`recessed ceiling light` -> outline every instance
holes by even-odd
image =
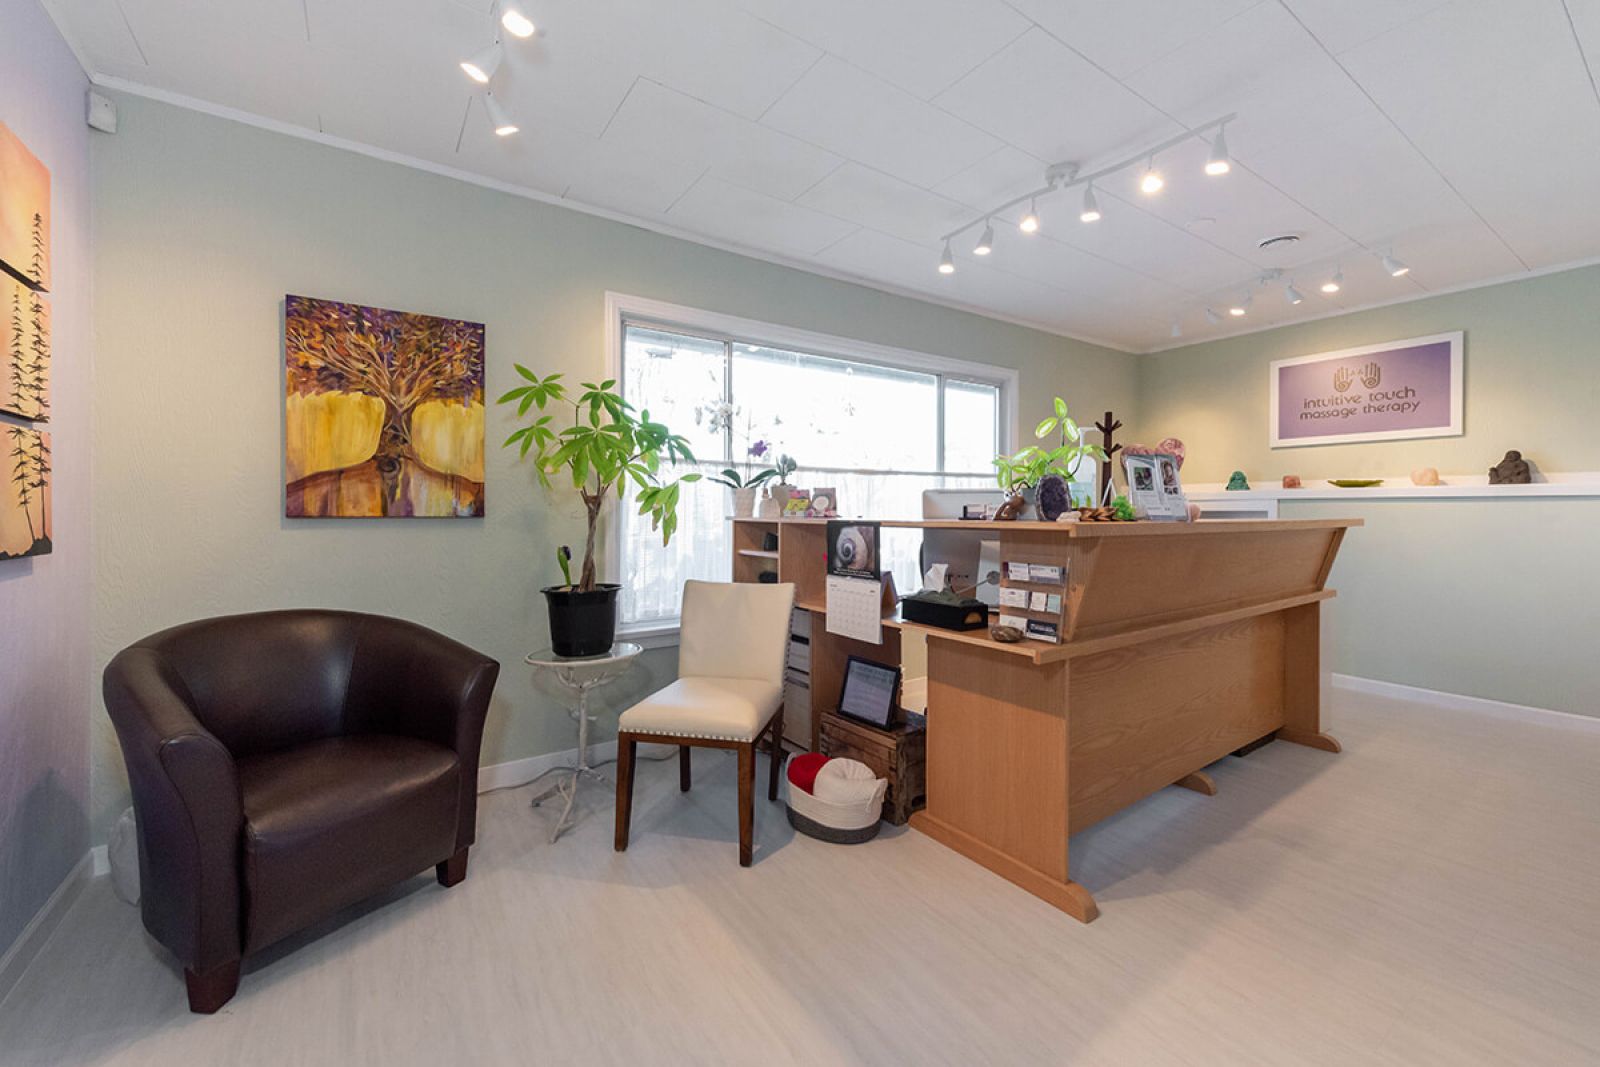
[[[1343,278],[1342,271],[1342,267],[1338,267],[1328,281],[1324,282],[1320,287],[1321,292],[1329,295],[1341,291]]]
[[[955,273],[955,268],[952,252],[948,241],[946,241],[938,268],[939,273],[947,275]]]
[[[506,31],[519,38],[529,38],[536,32],[535,24],[516,6],[509,4],[504,4],[501,9],[500,22]]]
[[[500,44],[497,42],[460,64],[461,69],[474,81],[480,84],[488,84],[493,77],[503,59],[503,54]]]
[[[994,235],[992,224],[986,219],[985,227],[979,240],[973,251],[975,255],[984,256],[991,254],[994,242]]]

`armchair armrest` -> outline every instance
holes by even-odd
[[[241,957],[237,856],[243,819],[239,781],[231,752],[198,720],[186,685],[160,652],[136,645],[118,654],[106,668],[102,682],[105,701],[124,755],[138,820],[142,915],[146,928],[191,970],[202,974]]]
[[[345,732],[396,733],[439,744],[455,751],[461,770],[458,849],[472,845],[475,835],[477,783],[481,743],[487,711],[500,668],[497,661],[423,626],[395,619],[373,616],[365,617],[357,637],[345,715]]]

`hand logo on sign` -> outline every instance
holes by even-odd
[[[1368,390],[1377,388],[1381,381],[1381,367],[1375,362],[1370,362],[1361,369],[1361,381]]]
[[[1355,378],[1355,374],[1349,367],[1341,366],[1334,372],[1333,382],[1337,391],[1342,393],[1349,389]]]

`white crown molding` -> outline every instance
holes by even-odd
[[[1492,278],[1434,290],[1427,290],[1397,297],[1333,310],[1293,320],[1209,336],[1204,339],[1192,340],[1140,350],[1137,354],[1150,355],[1191,348],[1266,332],[1289,329],[1300,325],[1348,315],[1532,279],[1600,265],[1600,255],[1570,262],[1517,272]]]
[[[846,272],[813,262],[700,235],[661,222],[567,199],[554,194],[336,136],[111,75],[91,72],[88,79],[96,86],[133,95],[372,158],[598,218],[643,229],[662,236],[904,298],[1059,337],[1126,355],[1140,354],[1127,345],[1062,330],[1052,326]]]

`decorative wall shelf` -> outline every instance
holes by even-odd
[[[1284,489],[1277,485],[1262,485],[1247,491],[1226,491],[1222,483],[1203,483],[1185,486],[1186,495],[1199,502],[1218,501],[1244,502],[1353,499],[1370,500],[1396,499],[1405,500],[1438,499],[1547,498],[1557,497],[1600,498],[1600,472],[1542,474],[1546,480],[1524,485],[1488,485],[1486,475],[1443,476],[1447,484],[1436,486],[1418,486],[1411,484],[1409,474],[1385,477],[1383,485],[1369,488],[1341,488],[1327,484],[1324,480],[1310,480],[1300,489]]]

